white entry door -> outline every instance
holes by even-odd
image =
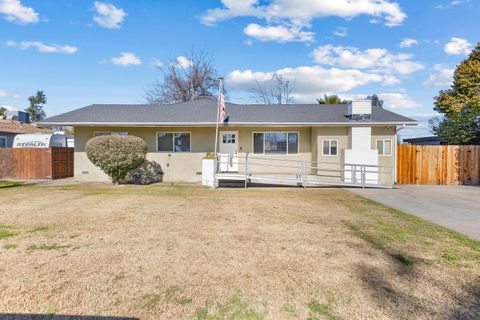
[[[221,172],[238,172],[238,131],[220,131],[219,147],[220,169]]]

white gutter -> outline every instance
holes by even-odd
[[[133,127],[152,127],[163,126],[165,127],[172,126],[214,127],[217,124],[210,122],[196,122],[192,123],[182,122],[153,122],[149,123],[133,122],[38,122],[39,125],[48,126],[92,126],[99,127],[103,126],[114,127],[120,127],[124,126]],[[226,124],[222,127],[249,126],[271,126],[275,127],[296,126],[372,126],[399,125],[403,126],[410,125],[417,125],[416,121],[412,122],[258,122],[254,123],[250,122],[238,122]]]

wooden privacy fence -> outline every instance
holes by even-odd
[[[480,183],[480,146],[435,146],[413,145],[398,145],[397,154],[397,183],[402,184],[463,185],[476,185]]]
[[[0,149],[0,165],[1,163],[0,174],[1,178],[36,179],[57,179],[73,177],[73,165],[74,153],[73,148],[55,147],[49,148],[14,148]]]

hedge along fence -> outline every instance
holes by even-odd
[[[412,145],[398,145],[397,158],[397,183],[403,184],[442,185],[476,185],[480,184],[480,146],[434,146]]]
[[[74,155],[74,148],[52,147],[50,148],[8,148],[0,149],[0,178],[7,179],[57,179],[73,177]]]

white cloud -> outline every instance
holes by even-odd
[[[179,56],[176,58],[177,66],[184,69],[185,69],[191,66],[192,62],[191,60],[184,56]]]
[[[336,67],[362,69],[369,69],[374,71],[405,75],[418,71],[424,68],[422,64],[412,61],[413,55],[407,54],[391,54],[387,49],[373,48],[362,51],[356,48],[329,45],[325,45],[319,47],[313,51],[313,56],[316,62],[320,64],[336,66]]]
[[[405,38],[401,41],[400,46],[402,48],[409,48],[413,46],[414,45],[418,45],[418,41],[414,39],[410,38]]]
[[[444,51],[449,55],[455,55],[466,54],[470,53],[472,47],[471,43],[470,43],[465,39],[454,37],[452,37],[450,41],[444,45]]]
[[[449,8],[453,6],[456,6],[464,4],[471,2],[471,0],[454,0],[449,3],[444,5],[436,5],[435,8],[438,9],[445,9]]]
[[[255,81],[262,83],[268,82],[275,73],[282,76],[286,80],[291,82],[295,95],[295,101],[301,103],[314,103],[318,95],[325,93],[338,93],[347,92],[358,87],[374,83],[384,83],[386,80],[384,76],[376,74],[349,69],[327,68],[319,66],[301,66],[293,68],[284,68],[279,70],[267,72],[257,72],[250,70],[236,70],[229,73],[226,77],[226,82],[229,89],[245,92],[249,92],[256,87]]]
[[[38,52],[45,53],[56,53],[73,54],[78,51],[78,48],[68,45],[63,45],[52,44],[48,45],[38,41],[27,41],[17,42],[10,40],[4,44],[8,47],[15,47],[21,50],[27,50],[31,48],[37,48]]]
[[[124,20],[127,14],[123,9],[117,7],[110,3],[106,3],[95,1],[94,6],[95,4],[95,8],[96,14],[93,18],[96,23],[101,26],[105,28],[112,29],[116,29],[120,28],[121,24]]]
[[[314,37],[314,33],[310,32],[302,31],[299,27],[273,26],[263,26],[253,23],[247,26],[244,30],[244,32],[246,35],[261,41],[267,41],[290,42],[294,41],[303,42],[309,42],[313,41]]]
[[[422,83],[423,86],[428,87],[447,87],[451,85],[453,81],[453,75],[455,70],[446,66],[438,64],[434,66],[435,71],[436,72],[431,75],[430,74],[429,79],[428,79]]]
[[[23,5],[20,0],[0,0],[0,14],[4,15],[7,21],[22,24],[27,24],[40,22],[39,21],[38,13],[32,8]]]
[[[125,67],[132,65],[139,65],[142,63],[140,59],[133,54],[135,53],[125,52],[118,57],[114,57],[109,60],[111,64],[120,66]]]
[[[422,107],[422,105],[404,93],[400,92],[383,92],[377,94],[380,99],[384,101],[384,108],[389,109],[413,109],[417,108]],[[342,99],[350,100],[355,99],[363,99],[371,94],[346,94],[341,96]]]
[[[213,25],[220,22],[238,17],[254,17],[265,21],[267,26],[256,25],[254,32],[262,33],[264,41],[288,41],[284,39],[296,34],[294,39],[311,38],[313,34],[303,29],[311,29],[311,23],[315,19],[333,16],[348,19],[361,15],[373,16],[377,21],[382,18],[386,25],[391,27],[401,25],[407,16],[398,3],[391,0],[277,0],[267,0],[263,1],[257,0],[221,0],[223,7],[209,9],[201,18],[202,24]],[[266,36],[265,33],[274,35]]]
[[[423,106],[412,98],[403,93],[393,92],[387,92],[385,93],[379,93],[378,95],[384,102],[384,107],[392,109],[412,109],[421,107]]]
[[[0,98],[11,97],[12,97],[16,99],[20,98],[20,95],[12,93],[4,89],[0,89]]]
[[[14,107],[6,105],[0,105],[0,108],[4,108],[8,111],[18,111],[18,109]]]
[[[332,33],[337,36],[342,37],[346,37],[348,34],[348,29],[344,27],[339,27],[334,30],[333,31]]]

